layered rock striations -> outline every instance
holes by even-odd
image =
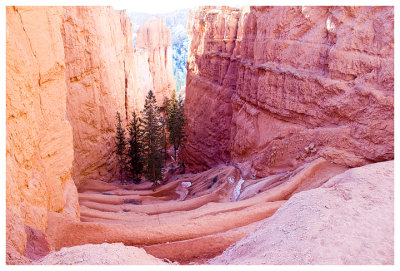
[[[234,9],[227,7],[216,8],[208,7],[189,12],[188,30],[191,41],[188,65],[185,105],[186,114],[188,118],[188,141],[184,148],[185,160],[191,169],[204,170],[219,163],[230,161],[230,155],[229,148],[232,113],[231,95],[235,92],[236,82],[236,61],[231,61],[231,56],[236,49],[237,37],[237,30],[241,21],[241,14],[238,9]]]
[[[393,18],[394,12],[392,7],[253,7],[240,9],[204,7],[196,10],[191,14],[188,27],[192,40],[189,59],[185,106],[189,121],[188,130],[189,138],[185,154],[188,165],[194,169],[203,169],[222,162],[232,162],[240,167],[243,175],[250,177],[260,177],[298,167],[305,162],[321,157],[333,162],[352,167],[374,162],[393,159],[394,155],[394,49]]]
[[[18,259],[18,254],[24,254],[26,248],[27,238],[25,226],[44,232],[47,226],[48,212],[57,212],[74,219],[79,219],[79,211],[77,191],[72,178],[73,144],[73,138],[71,126],[66,119],[66,104],[67,88],[65,80],[64,48],[61,33],[63,9],[59,7],[6,7],[6,103],[6,230],[7,263]]]
[[[68,117],[74,130],[74,180],[78,184],[87,179],[109,181],[115,180],[116,160],[113,154],[116,118],[116,112],[119,111],[125,120],[129,121],[133,111],[138,112],[143,109],[145,98],[149,90],[154,90],[158,101],[162,103],[165,96],[170,96],[174,89],[175,83],[172,72],[172,64],[170,33],[161,19],[157,18],[144,22],[138,31],[137,48],[133,48],[132,29],[132,24],[125,11],[116,11],[109,7],[64,7],[63,39],[64,38],[68,93],[67,100]]]
[[[140,25],[137,31],[136,47],[139,52],[147,52],[148,58],[149,69],[152,76],[153,84],[153,88],[158,104],[162,105],[165,97],[170,97],[175,90],[176,86],[174,76],[173,78],[172,57],[172,52],[171,37],[164,18],[156,17],[153,16]]]
[[[67,117],[73,129],[74,137],[74,181],[79,184],[86,179],[97,179],[105,181],[112,181],[116,166],[113,154],[116,114],[118,110],[125,120],[131,108],[127,109],[126,98],[128,92],[131,97],[133,90],[127,87],[134,85],[131,72],[133,68],[133,54],[132,33],[128,31],[131,24],[127,24],[125,14],[117,12],[110,7],[64,7],[63,35],[65,51],[66,77],[68,90],[67,99]]]
[[[27,260],[18,256],[25,253],[28,239],[46,229],[48,212],[56,212],[79,220],[78,197],[76,187],[86,180],[114,181],[116,164],[113,152],[116,120],[116,111],[120,112],[126,125],[133,111],[139,112],[143,107],[146,93],[156,85],[160,93],[174,81],[154,81],[154,74],[161,70],[163,76],[170,72],[172,78],[169,32],[163,28],[160,40],[156,40],[157,33],[151,33],[151,39],[146,43],[150,49],[134,49],[132,37],[132,24],[124,11],[116,11],[109,7],[7,7],[7,74],[6,78],[7,172],[7,261],[13,263]],[[161,28],[152,28],[147,31],[161,31]]]

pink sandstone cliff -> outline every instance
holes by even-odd
[[[163,103],[164,97],[170,97],[175,90],[176,86],[174,76],[173,78],[172,59],[172,49],[170,33],[168,29],[164,18],[152,17],[151,18],[142,23],[137,31],[136,49],[140,51],[146,51],[148,55],[148,62],[153,81],[153,88],[157,101],[160,106]]]
[[[129,84],[133,84],[130,72],[133,66],[132,59],[133,49],[131,28],[130,21],[127,26],[125,14],[117,12],[110,7],[64,7],[63,35],[65,51],[65,57],[67,81],[67,117],[73,129],[74,137],[74,181],[79,184],[86,179],[94,179],[106,181],[112,181],[115,173],[115,161],[112,151],[114,147],[114,129],[116,122],[115,115],[118,110],[125,120],[127,113],[125,99],[126,91],[131,95],[136,95],[131,93],[132,89],[126,89]]]
[[[116,167],[113,153],[114,139],[115,115],[118,110],[126,123],[133,111],[139,112],[143,107],[146,94],[156,84],[161,94],[163,87],[174,86],[174,81],[154,81],[154,72],[160,71],[172,75],[169,34],[168,29],[163,29],[159,41],[155,38],[157,34],[151,34],[152,38],[145,42],[148,48],[136,49],[133,46],[131,22],[124,11],[116,11],[109,7],[7,7],[7,91],[6,95],[7,117],[7,251],[9,260],[18,258],[17,254],[24,254],[27,246],[27,233],[46,230],[48,212],[59,212],[79,220],[79,208],[76,187],[86,180],[99,180],[109,182],[114,180]],[[157,56],[157,48],[164,53]],[[25,231],[25,225],[34,229]],[[162,28],[151,29],[157,31]]]
[[[393,21],[394,11],[392,7],[254,7],[238,9],[223,7],[203,7],[195,10],[190,15],[188,29],[192,39],[189,56],[185,106],[189,122],[188,129],[189,138],[185,153],[187,165],[194,170],[201,170],[220,163],[230,162],[238,166],[245,177],[260,177],[290,169],[321,156],[332,162],[352,167],[363,165],[367,163],[394,159],[394,42]]]
[[[72,129],[66,118],[67,87],[65,81],[64,47],[61,32],[63,11],[62,7],[6,7],[6,21],[6,123],[7,127],[6,148],[6,233],[7,260],[25,252],[27,236],[23,225],[45,232],[47,224],[47,215],[49,211],[61,213],[72,218],[79,219],[79,211],[77,190],[72,180],[73,140]]]
[[[132,25],[125,12],[116,11],[109,7],[64,7],[63,39],[64,38],[68,94],[67,99],[67,115],[72,125],[74,136],[74,181],[78,184],[87,179],[110,182],[116,178],[116,160],[113,154],[116,119],[115,115],[118,110],[125,120],[129,120],[133,111],[138,112],[143,109],[145,98],[149,90],[155,90],[158,100],[162,102],[166,94],[169,96],[175,85],[172,72],[172,61],[170,35],[164,21],[155,18],[144,23],[138,31],[138,49],[133,48]]]

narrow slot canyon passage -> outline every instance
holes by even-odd
[[[144,12],[117,6],[79,6],[7,6],[6,14],[6,265],[77,265],[81,264],[146,265],[250,265],[364,264],[394,265],[394,7],[207,6],[176,9],[170,12]]]

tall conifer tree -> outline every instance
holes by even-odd
[[[162,152],[164,159],[164,166],[166,165],[168,156],[167,155],[167,130],[167,122],[165,118],[161,116],[160,120],[161,122],[161,126],[162,128],[161,133],[162,141],[163,153]]]
[[[185,130],[186,124],[186,120],[183,109],[183,100],[179,99],[179,101],[174,94],[169,101],[167,126],[169,134],[169,138],[168,139],[170,143],[174,146],[174,157],[176,161],[176,154],[178,150],[182,145],[182,144],[186,139],[186,134]]]
[[[122,126],[122,122],[121,117],[119,112],[117,112],[116,117],[117,121],[116,128],[116,137],[115,144],[116,148],[115,152],[117,156],[118,164],[118,170],[119,174],[120,182],[122,182],[122,176],[125,170],[126,164],[126,159],[125,150],[126,146],[125,131],[123,127]]]
[[[151,181],[156,185],[158,181],[162,181],[163,176],[162,175],[163,160],[162,153],[162,130],[160,110],[156,103],[156,99],[151,89],[146,97],[144,109],[142,113],[143,117],[142,121],[143,127],[143,154],[145,170],[145,175],[147,179]]]
[[[129,170],[132,176],[135,183],[140,183],[141,178],[140,178],[143,168],[143,132],[141,124],[140,119],[135,112],[133,112],[131,122],[130,120],[128,131],[129,131],[128,148],[128,164]]]
[[[178,107],[177,114],[177,118],[176,116],[177,122],[177,126],[176,131],[177,129],[176,138],[176,144],[177,150],[184,147],[184,144],[187,140],[187,135],[186,131],[187,121],[186,117],[184,113],[184,107],[183,100],[179,98],[177,109]],[[184,162],[183,158],[182,151],[179,152],[180,156],[181,165],[184,167]]]

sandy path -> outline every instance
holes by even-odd
[[[248,225],[229,230],[224,232],[200,237],[181,241],[158,244],[143,247],[146,251],[148,253],[160,259],[166,258],[172,261],[176,261],[182,264],[203,264],[209,259],[221,254],[226,248],[246,236],[260,225],[262,221],[258,221]]]
[[[56,213],[50,213],[48,227],[46,232],[51,247],[56,250],[66,247],[88,244],[121,243],[131,246],[142,246],[149,253],[157,257],[185,263],[201,263],[222,253],[226,248],[252,232],[260,222],[274,214],[292,194],[320,186],[331,177],[344,171],[345,168],[334,165],[321,158],[295,171],[282,174],[261,180],[250,180],[243,183],[242,194],[239,201],[232,201],[232,194],[240,178],[239,172],[235,167],[222,165],[198,174],[189,174],[161,186],[154,191],[149,183],[134,185],[105,184],[95,181],[88,181],[79,188],[79,200],[81,208],[81,222],[69,220]],[[182,186],[181,182],[191,182],[189,187]]]
[[[246,225],[253,222],[261,220],[270,216],[285,202],[279,201],[249,206],[239,210],[230,210],[226,212],[198,215],[197,219],[182,219],[171,214],[171,219],[164,218],[159,221],[157,217],[150,220],[144,219],[140,221],[128,221],[117,223],[85,223],[68,220],[56,213],[49,214],[49,225],[46,234],[52,237],[49,244],[57,250],[63,247],[67,247],[85,244],[89,243],[96,244],[107,242],[111,243],[122,242],[126,245],[146,245],[185,240],[221,232]]]
[[[355,265],[378,264],[388,264],[393,265],[394,261],[394,170],[394,161],[388,161],[351,169],[332,178],[321,187],[296,194],[271,217],[263,221],[260,227],[228,249],[221,255],[209,261],[209,264],[282,264],[289,265],[312,264],[348,264]]]
[[[51,253],[34,264],[41,265],[162,265],[166,263],[148,254],[142,249],[134,247],[127,247],[120,243],[112,244],[105,243],[97,245],[89,244],[67,248],[63,248],[59,251]]]

